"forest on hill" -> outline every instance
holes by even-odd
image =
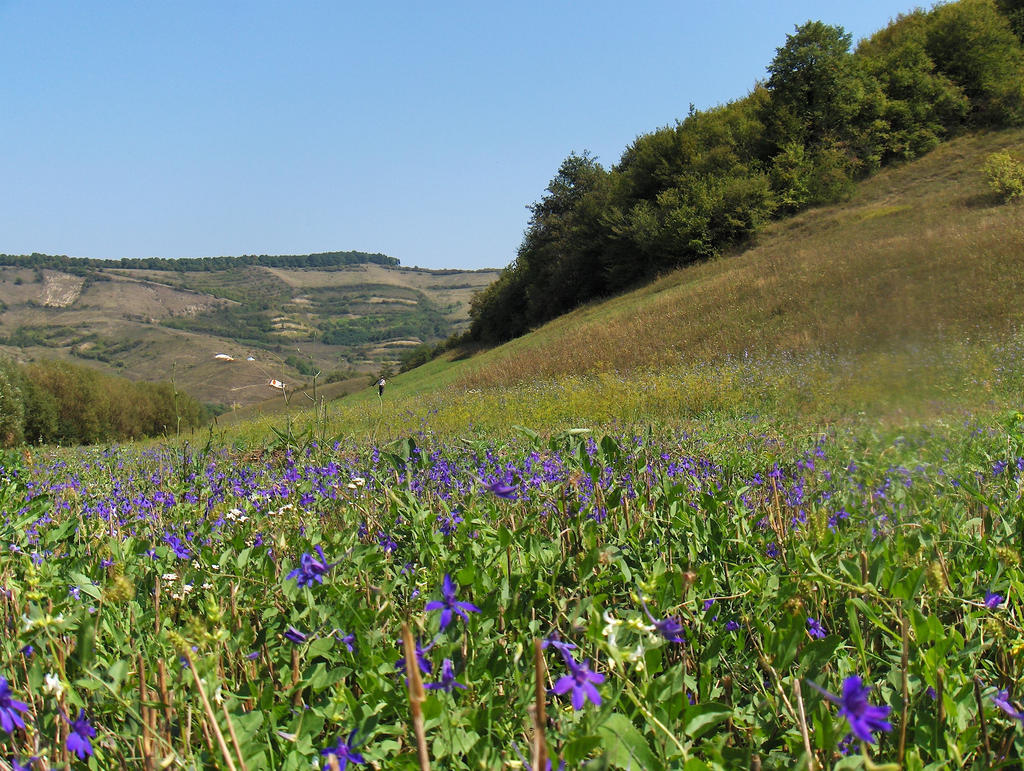
[[[34,253],[30,255],[12,255],[0,254],[0,265],[6,266],[56,270],[74,274],[91,273],[90,269],[119,269],[185,272],[205,272],[229,270],[248,266],[282,268],[328,268],[369,263],[390,266],[399,266],[399,259],[382,254],[353,251],[295,255],[253,255],[188,258],[163,258],[157,257],[108,259],[82,258]]]
[[[902,15],[852,49],[852,37],[840,27],[812,20],[796,28],[768,66],[768,78],[744,98],[703,112],[691,108],[685,120],[638,137],[609,170],[587,152],[566,157],[540,200],[531,206],[531,219],[515,259],[472,304],[469,340],[489,344],[506,341],[592,299],[608,296],[680,266],[710,258],[751,239],[766,223],[812,206],[844,200],[855,182],[887,165],[917,158],[962,132],[1020,125],[1024,120],[1024,0],[961,0]]]

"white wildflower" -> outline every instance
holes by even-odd
[[[630,662],[634,664],[634,668],[638,671],[643,671],[645,668],[645,661],[644,656],[645,652],[642,643],[638,643],[635,649],[626,654],[626,659]]]
[[[617,647],[616,638],[617,629],[622,625],[622,621],[613,617],[611,612],[606,610],[603,614],[606,625],[602,631],[603,636],[608,639],[608,643],[612,648]]]
[[[52,695],[59,699],[62,695],[64,691],[64,687],[58,675],[52,672],[46,674],[44,677],[43,691],[48,694]]]

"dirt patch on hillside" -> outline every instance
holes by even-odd
[[[84,278],[59,272],[45,271],[41,299],[42,305],[46,307],[59,307],[63,308],[70,307],[79,297],[85,282]]]

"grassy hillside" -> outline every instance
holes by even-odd
[[[312,374],[321,371],[320,383],[368,375],[399,361],[403,353],[422,343],[439,341],[465,328],[470,297],[495,278],[495,271],[427,271],[371,262],[329,267],[286,267],[225,261],[226,267],[189,271],[72,264],[66,269],[0,263],[0,351],[22,361],[54,357],[86,363],[139,380],[170,380],[203,401],[232,406],[258,402],[275,393],[265,385],[272,378],[296,387],[312,381]],[[232,356],[235,362],[213,359],[218,352]]]
[[[635,420],[669,422],[712,412],[736,415],[767,412],[819,420],[836,420],[863,413],[922,413],[1018,404],[1024,389],[1024,305],[1024,206],[1000,203],[990,195],[980,169],[987,155],[1002,148],[1024,157],[1024,130],[977,134],[948,143],[918,161],[887,170],[860,185],[847,203],[808,211],[770,227],[751,247],[719,259],[678,270],[639,290],[572,312],[517,340],[472,357],[435,362],[394,379],[381,406],[370,388],[337,404],[330,428],[396,436],[418,429],[428,413],[434,429],[477,430],[514,424],[552,427]]]
[[[677,271],[638,291],[566,315],[525,339],[505,346],[462,378],[465,386],[502,385],[558,375],[676,365],[733,355],[793,352],[865,353],[1010,332],[1024,320],[1024,206],[1001,204],[989,194],[980,170],[986,156],[1003,147],[1024,156],[1024,132],[1018,130],[974,136],[948,143],[917,162],[888,170],[861,184],[849,202],[811,210],[771,226],[752,247],[731,256]]]

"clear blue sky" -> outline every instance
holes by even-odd
[[[908,0],[721,2],[638,0],[475,2],[306,2],[302,0],[100,1],[0,0],[0,253],[38,252],[100,258],[286,254],[352,249],[391,254],[407,265],[436,268],[502,267],[513,259],[529,217],[525,206],[539,199],[564,156],[587,149],[610,167],[634,138],[685,116],[690,102],[703,109],[747,95],[793,27],[811,18],[842,26],[858,40],[914,6]]]

